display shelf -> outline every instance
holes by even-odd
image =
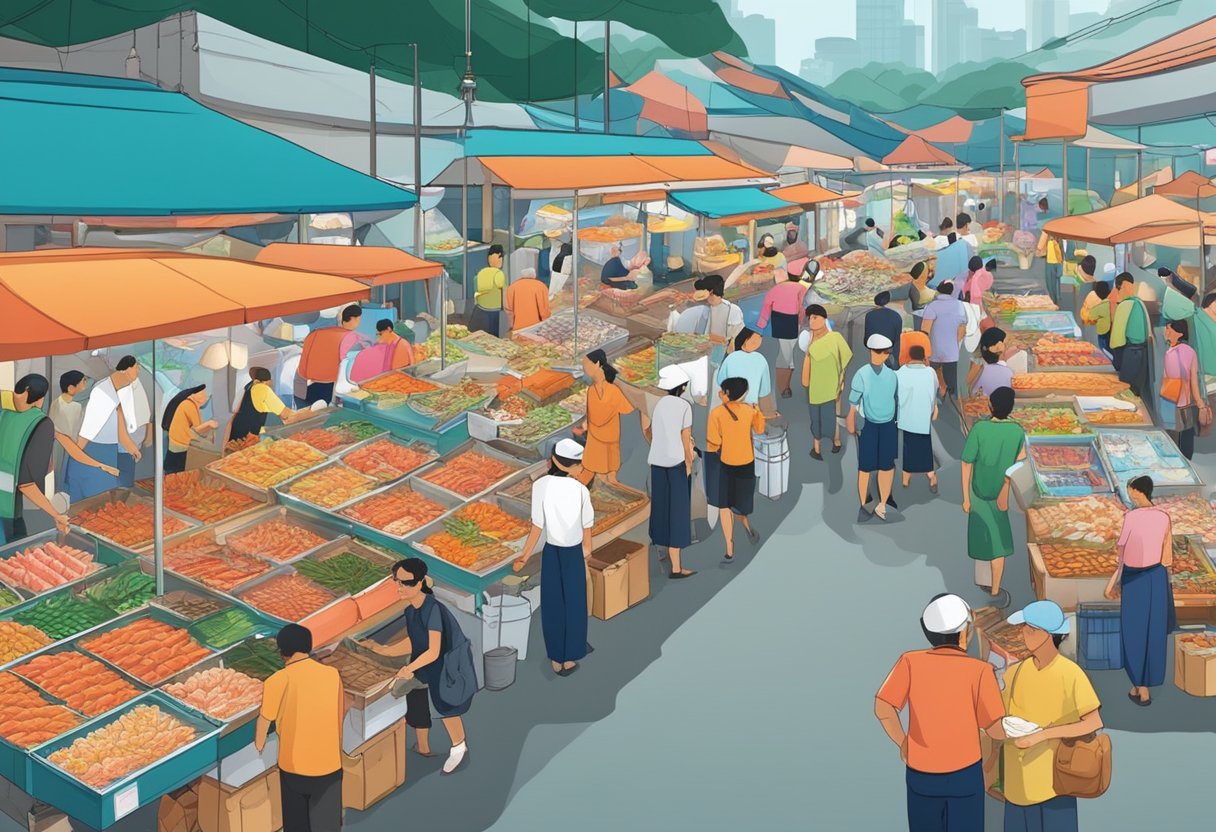
[[[94,510],[111,503],[141,504],[154,511],[154,502],[151,497],[129,488],[119,488],[111,491],[88,498],[72,504],[67,513],[72,527],[82,534],[92,537],[111,546],[130,552],[143,553],[151,550],[154,545],[154,539],[149,539],[137,546],[132,546],[113,540],[105,535],[82,527],[78,521],[79,515],[84,512]],[[170,517],[184,524],[185,528],[164,536],[164,541],[168,542],[198,529],[202,524],[166,508],[163,513],[167,521]],[[154,531],[154,519],[149,524],[149,530]]]
[[[133,554],[123,548],[83,531],[70,531],[64,536],[56,530],[49,530],[0,547],[0,560],[5,560],[29,549],[44,546],[48,543],[67,545],[93,555],[94,561],[100,568],[83,576],[48,589],[36,591],[23,585],[15,585],[9,580],[3,584],[12,590],[23,600],[38,598],[78,584],[87,578],[108,573],[111,567],[131,560]],[[13,608],[8,606],[1,611],[8,614]]]

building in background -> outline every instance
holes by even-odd
[[[801,61],[798,76],[812,85],[827,86],[838,76],[833,71],[833,63],[817,56],[810,58],[805,58]]]
[[[834,80],[850,70],[861,66],[858,45],[856,39],[845,37],[824,37],[814,40],[815,50],[814,58],[827,63],[829,77]]]
[[[776,65],[776,20],[759,14],[744,14],[739,8],[738,0],[718,0],[729,23],[738,34],[747,48],[749,58],[753,63],[765,65]]]
[[[1027,45],[1027,37],[1025,29],[1009,30],[978,29],[980,55],[983,60],[998,59],[1013,59],[1025,54]]]
[[[887,63],[898,62],[922,70],[925,66],[924,44],[925,38],[924,27],[904,18],[905,0],[856,0],[856,21],[857,43],[861,66],[872,62]]]
[[[1074,13],[1069,16],[1069,34],[1078,32],[1098,23],[1107,18],[1109,16],[1096,12],[1083,12],[1081,13]]]
[[[933,71],[939,75],[956,64],[971,61],[980,61],[985,57],[981,51],[978,29],[978,11],[962,0],[935,0],[933,11]]]
[[[1026,0],[1026,26],[1028,38],[1027,45],[1029,49],[1037,49],[1050,40],[1070,34],[1070,7],[1069,0]]]

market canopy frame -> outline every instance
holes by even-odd
[[[1044,223],[1044,232],[1057,238],[1110,246],[1138,242],[1154,242],[1181,247],[1193,247],[1199,244],[1199,227],[1212,224],[1212,217],[1161,195],[1153,194],[1136,200],[1089,213],[1057,218]],[[1185,235],[1193,229],[1194,239],[1187,246]],[[1160,242],[1167,235],[1171,235],[1172,243]]]
[[[444,270],[442,264],[422,259],[396,248],[379,246],[340,246],[294,243],[273,243],[258,251],[255,262],[267,265],[335,275],[356,280],[369,286],[382,286],[430,279],[440,276]]]

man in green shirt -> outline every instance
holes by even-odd
[[[1149,351],[1149,337],[1151,330],[1147,311],[1137,294],[1133,276],[1126,271],[1115,277],[1115,289],[1120,299],[1112,322],[1110,344],[1119,378],[1130,386],[1133,393],[1148,402],[1150,362]]]
[[[500,321],[506,278],[502,268],[504,260],[504,249],[502,245],[495,244],[490,247],[488,255],[487,266],[478,272],[475,279],[474,308],[470,318],[469,327],[470,331],[483,331],[496,337],[500,336]]]

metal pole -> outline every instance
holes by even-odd
[[[464,240],[462,255],[462,279],[466,289],[469,285],[469,256],[468,197],[469,182],[468,177],[468,158],[466,154],[463,158],[462,207],[462,232]],[[441,370],[446,368],[446,334],[446,304],[444,304],[441,331]],[[476,307],[476,282],[474,278],[474,310]]]
[[[1205,248],[1205,223],[1202,214],[1199,219],[1199,252],[1201,264],[1201,289],[1200,296],[1206,294],[1208,290],[1207,271],[1207,260]]]
[[[508,285],[514,276],[513,271],[513,256],[515,249],[515,235],[516,231],[515,220],[515,202],[510,188],[508,187],[507,191],[508,197],[508,228],[507,249],[506,274]],[[494,189],[491,186],[491,195]]]
[[[998,220],[1003,222],[1004,218],[1005,186],[1005,159],[1004,152],[1005,130],[1005,111],[1002,109],[1000,116],[999,158],[1000,182],[996,196],[998,215]]]
[[[302,243],[306,242],[305,218],[305,214],[299,214],[297,220],[297,243]]]
[[[424,217],[421,203],[422,173],[421,157],[422,119],[422,91],[419,67],[419,45],[414,43],[413,48],[414,104],[413,108],[414,158],[414,175],[415,193],[418,200],[415,215],[415,255],[422,259],[425,253],[424,234]]]
[[[574,27],[574,98],[573,107],[574,129],[576,133],[579,131],[579,85],[578,62],[578,50],[579,43],[578,34],[578,22],[575,20]]]
[[[1066,139],[1062,141],[1062,174],[1063,196],[1063,216],[1067,217],[1070,213],[1069,182],[1068,159],[1068,143]]]
[[[1142,181],[1143,177],[1143,149],[1137,151],[1136,162],[1136,177],[1137,181],[1136,188],[1137,198],[1143,197],[1143,185]]]
[[[369,68],[369,176],[377,177],[377,125],[376,102],[376,68],[373,62]]]
[[[610,22],[606,20],[604,26],[605,26],[604,33],[605,42],[604,47],[604,133],[611,133],[610,124],[611,119],[610,110],[610,77],[611,73],[610,66]]]
[[[579,221],[579,197],[577,188],[574,192],[572,232],[572,259],[573,305],[572,309],[573,317],[573,343],[572,348],[574,357],[578,359],[578,308],[579,264],[579,245],[578,241]]]
[[[163,532],[164,514],[164,455],[162,431],[160,427],[162,416],[162,405],[159,384],[157,380],[157,360],[156,339],[153,339],[151,368],[152,378],[152,402],[153,416],[151,428],[154,434],[153,451],[154,455],[154,561],[156,596],[164,595],[164,536]]]
[[[1088,194],[1091,188],[1091,149],[1087,147],[1085,150],[1086,191],[1088,199]]]

